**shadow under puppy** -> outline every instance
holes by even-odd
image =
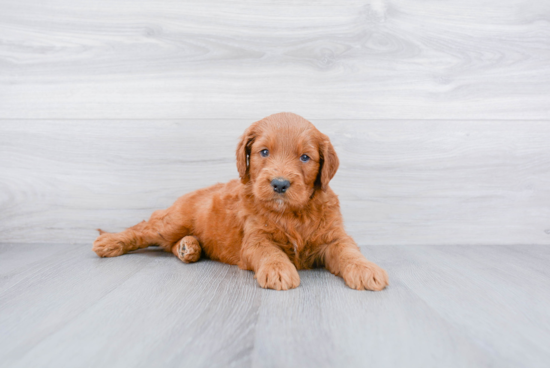
[[[149,219],[119,233],[100,232],[92,248],[101,257],[119,256],[127,252],[157,244],[186,263],[198,261],[202,251],[209,258],[253,271],[260,287],[283,290],[299,287],[300,279],[297,270],[324,266],[332,273],[342,277],[347,285],[353,289],[383,290],[388,284],[388,277],[384,270],[364,257],[353,239],[345,232],[338,199],[329,186],[329,182],[338,170],[339,161],[330,140],[305,119],[292,113],[279,113],[267,117],[251,125],[242,136],[236,152],[238,170],[240,179],[198,190],[182,196],[168,209],[155,211]]]

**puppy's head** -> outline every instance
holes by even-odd
[[[267,117],[251,125],[242,136],[237,148],[237,166],[241,180],[245,184],[250,185],[255,198],[265,206],[273,210],[279,211],[289,208],[298,209],[306,205],[316,190],[326,191],[328,184],[338,169],[339,163],[336,153],[328,137],[317,130],[310,122],[299,116],[291,113],[279,113]]]

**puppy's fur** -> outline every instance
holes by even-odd
[[[342,277],[348,286],[354,289],[382,290],[389,283],[386,272],[363,256],[354,241],[345,231],[337,197],[328,184],[339,167],[338,157],[328,137],[317,130],[309,121],[290,113],[279,113],[265,118],[251,125],[241,138],[236,154],[240,179],[198,190],[182,196],[168,209],[155,211],[150,219],[118,233],[101,232],[92,249],[101,257],[119,256],[127,252],[157,244],[186,263],[198,261],[202,253],[209,258],[254,271],[260,287],[281,290],[295,288],[301,283],[297,270],[323,266],[334,274]],[[277,191],[272,183],[273,179],[287,181],[289,185],[285,192]]]

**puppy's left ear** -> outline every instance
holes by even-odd
[[[321,134],[321,142],[319,147],[320,159],[320,164],[319,171],[317,179],[317,184],[323,191],[327,190],[329,181],[333,178],[337,171],[339,166],[339,160],[335,150],[327,135]]]
[[[249,159],[251,146],[256,136],[255,130],[257,123],[254,123],[244,132],[237,147],[236,154],[237,167],[241,181],[244,185],[248,182],[250,178],[249,171]]]

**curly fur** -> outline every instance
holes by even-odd
[[[352,238],[345,231],[337,197],[328,185],[339,167],[338,157],[328,137],[316,129],[310,122],[295,114],[279,113],[267,117],[251,125],[243,134],[236,150],[237,166],[240,179],[198,190],[182,196],[168,209],[155,211],[148,221],[144,221],[119,233],[108,233],[100,230],[100,235],[94,242],[93,249],[100,257],[112,257],[152,245],[158,245],[187,263],[197,261],[202,253],[206,257],[253,271],[260,287],[285,290],[299,286],[300,278],[297,270],[324,266],[332,273],[343,278],[347,285],[353,289],[383,290],[388,284],[388,277],[385,271],[365,258]],[[276,193],[270,183],[275,178],[284,178],[291,183],[286,193]],[[311,158],[306,163],[299,159],[304,154]],[[266,158],[260,152],[267,149],[269,154]]]

